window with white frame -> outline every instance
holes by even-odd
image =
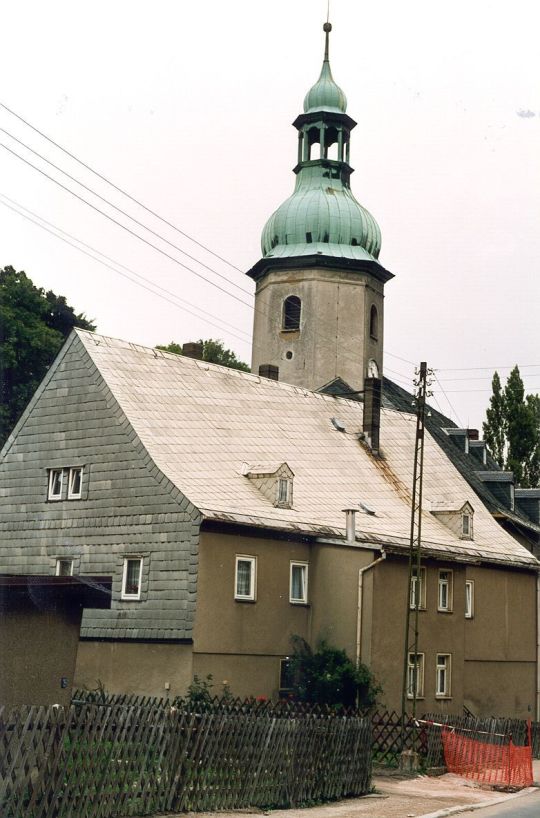
[[[451,696],[451,654],[437,654],[436,661],[436,697],[447,698]]]
[[[474,618],[474,580],[466,580],[465,585],[465,618]]]
[[[442,612],[452,612],[453,580],[453,572],[450,570],[439,570],[438,589],[438,610]]]
[[[48,492],[48,500],[59,500],[62,498],[63,478],[63,469],[59,468],[49,469]]]
[[[292,562],[290,564],[290,602],[296,604],[306,604],[308,600],[308,563]]]
[[[407,698],[422,698],[424,694],[424,653],[408,653],[407,678]],[[416,697],[414,692],[416,689]]]
[[[56,570],[55,572],[57,576],[73,576],[73,559],[67,558],[57,558],[56,563]]]
[[[131,556],[124,559],[122,586],[121,598],[127,600],[136,600],[140,599],[141,593],[141,585],[143,562],[143,557]]]
[[[416,567],[413,567],[411,576],[410,595],[410,608],[415,610],[418,601],[418,605],[419,609],[426,609],[426,567],[420,567],[419,575]]]
[[[256,557],[243,555],[236,555],[235,582],[235,599],[241,601],[255,601],[256,597]]]
[[[462,538],[467,539],[473,539],[473,534],[472,515],[469,513],[463,513],[462,518]]]
[[[68,482],[68,499],[80,499],[82,496],[82,487],[83,467],[73,467],[69,469]]]

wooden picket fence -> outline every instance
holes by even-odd
[[[364,794],[370,790],[371,766],[371,721],[359,715],[337,715],[247,702],[242,706],[216,706],[196,711],[157,700],[130,702],[83,702],[69,706],[0,708],[0,815],[5,818],[117,818],[173,811],[212,811],[254,807],[286,807]]]

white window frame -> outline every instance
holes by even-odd
[[[417,661],[417,688],[416,699],[423,698],[424,696],[424,682],[425,660],[425,654],[421,652],[416,653]],[[414,662],[414,653],[409,651],[407,661],[407,698],[412,699],[414,698],[412,686],[413,684]]]
[[[236,555],[235,560],[234,587],[234,598],[238,601],[256,601],[257,581],[257,557],[250,555]],[[251,566],[250,572],[251,580],[250,594],[240,594],[238,591],[238,568],[240,562],[248,562]]]
[[[474,618],[474,602],[475,604],[474,595],[475,586],[474,580],[465,580],[465,618],[470,619]]]
[[[452,658],[451,654],[444,654],[438,653],[436,656],[436,672],[435,697],[440,699],[444,698],[445,699],[451,698],[451,676]],[[443,673],[444,684],[440,686],[441,672]],[[440,660],[444,658],[444,662]]]
[[[47,499],[50,501],[58,501],[62,499],[63,492],[64,478],[64,468],[50,468],[49,471],[48,488],[48,492]],[[54,481],[54,475],[58,473],[60,474],[60,490],[58,494],[53,494],[52,492]]]
[[[308,593],[309,571],[309,562],[291,561],[290,564],[289,593],[289,600],[291,604],[308,604]],[[293,572],[294,568],[299,568],[304,570],[304,581],[303,585],[304,589],[304,599],[293,598]]]
[[[473,515],[469,512],[464,512],[462,515],[462,538],[464,539],[473,540]],[[466,519],[467,521],[467,531],[466,528]]]
[[[65,557],[58,557],[56,559],[55,576],[73,576],[74,562],[73,558]],[[70,563],[70,569],[69,574],[61,574],[60,567],[61,563]]]
[[[426,610],[426,584],[427,574],[425,566],[420,566],[420,572],[419,583],[420,587],[419,610]],[[418,586],[418,579],[415,573],[411,577],[410,591],[409,596],[409,605],[411,610],[415,610],[416,594],[416,589]],[[414,573],[416,570],[414,567],[413,569]]]
[[[68,477],[68,499],[82,499],[82,490],[84,469],[81,465],[77,467],[70,467]],[[74,493],[72,490],[73,479],[76,472],[80,472],[80,489],[78,493]]]
[[[124,557],[122,582],[121,599],[124,600],[140,600],[141,596],[142,582],[142,576],[144,557],[137,555],[129,555]],[[126,590],[127,575],[128,563],[134,561],[139,561],[138,589],[137,593],[128,593]]]
[[[437,598],[438,608],[437,608],[439,612],[452,612],[453,608],[453,571],[449,569],[440,569],[438,577],[438,594]],[[446,585],[446,606],[443,602],[442,595],[442,590]],[[448,577],[445,579],[442,575],[447,573]]]

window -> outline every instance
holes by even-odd
[[[255,601],[256,597],[256,558],[251,556],[236,556],[235,587],[235,599],[242,601]]]
[[[301,299],[293,295],[285,299],[283,307],[283,316],[282,329],[288,331],[300,330],[301,308]]]
[[[278,478],[277,487],[277,497],[276,504],[280,506],[285,506],[290,507],[292,499],[292,481],[287,478]]]
[[[82,495],[82,479],[83,467],[74,467],[69,469],[68,486],[68,499],[80,499]]]
[[[416,689],[416,698],[421,698],[424,694],[424,653],[408,653],[407,681],[407,698],[415,698],[414,692]]]
[[[448,570],[439,570],[438,591],[438,610],[442,612],[452,612],[452,571]]]
[[[474,580],[466,580],[465,585],[465,618],[474,618]]]
[[[58,558],[56,561],[56,570],[55,572],[57,576],[73,576],[73,560],[66,558]]]
[[[417,575],[417,570],[414,566],[411,578],[410,595],[410,608],[415,610],[417,602],[417,593],[418,595],[418,605],[419,609],[426,609],[426,568],[421,566],[419,578]]]
[[[308,599],[308,563],[302,563],[290,562],[290,602],[297,604],[301,603],[306,604]]]
[[[462,516],[462,538],[467,539],[472,539],[472,516],[468,513],[464,513]]]
[[[436,697],[449,698],[451,694],[451,654],[437,654],[436,675]]]
[[[377,308],[372,304],[370,312],[370,337],[375,340],[379,339],[378,338],[378,317]]]
[[[63,469],[50,469],[49,473],[48,494],[48,500],[59,500],[62,498],[63,476]]]
[[[128,557],[124,559],[124,564],[121,599],[127,599],[136,600],[140,599],[141,591],[141,581],[143,561],[143,557]]]

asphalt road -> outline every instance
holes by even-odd
[[[540,789],[535,792],[519,797],[497,806],[483,809],[477,814],[483,818],[540,818]],[[464,813],[464,815],[473,815],[473,813]]]

